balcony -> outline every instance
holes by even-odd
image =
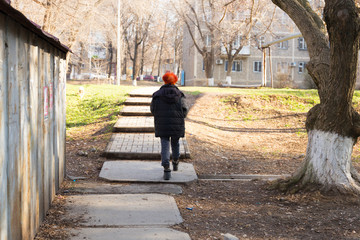
[[[243,47],[237,56],[250,56],[250,45],[245,45],[247,46],[243,46]],[[222,46],[221,49],[221,56],[226,57],[227,55],[227,53],[225,47]],[[232,50],[232,55],[234,55],[236,51],[237,50]]]

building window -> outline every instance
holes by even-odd
[[[263,36],[262,36],[257,39],[259,48],[262,48],[263,44],[264,46],[265,41],[265,37]]]
[[[242,72],[242,61],[233,61],[232,67],[232,71],[235,72]]]
[[[304,38],[303,37],[299,37],[301,38],[298,38],[298,49],[301,50],[307,50],[307,45]]]
[[[202,71],[205,71],[205,64],[203,59],[202,64]]]
[[[298,71],[300,74],[304,73],[305,69],[305,62],[300,62],[298,63],[299,67],[298,65]]]
[[[289,67],[288,62],[278,62],[277,65],[277,72],[280,73],[289,73]]]
[[[254,62],[253,67],[253,71],[256,72],[262,72],[262,62],[260,61],[254,61],[253,64]]]
[[[277,45],[279,49],[284,49],[284,50],[288,49],[288,41],[287,40],[285,41],[279,42]]]
[[[228,68],[228,61],[226,59],[224,66],[225,64],[225,72],[227,72]]]

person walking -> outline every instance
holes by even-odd
[[[157,91],[153,93],[150,108],[151,112],[154,116],[155,132],[155,137],[160,137],[161,143],[161,164],[164,169],[164,180],[170,180],[171,176],[170,161],[170,146],[171,144],[173,172],[178,170],[180,152],[179,139],[185,135],[185,122],[184,120],[188,112],[188,107],[186,106],[184,93],[177,88],[175,84],[178,80],[177,76],[173,73],[169,72],[164,74],[162,78],[165,84]]]

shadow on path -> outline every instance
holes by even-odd
[[[218,129],[223,131],[238,132],[254,132],[273,133],[291,133],[302,132],[306,132],[306,129],[304,128],[244,128],[228,127],[218,126],[214,124],[207,123],[202,121],[195,120],[190,118],[187,118],[186,121],[191,122],[192,122],[203,125],[213,128]]]

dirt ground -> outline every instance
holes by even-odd
[[[223,239],[221,234],[231,233],[241,239],[360,239],[360,231],[359,198],[326,194],[317,192],[286,195],[275,190],[270,190],[268,183],[260,180],[246,181],[218,181],[202,179],[195,183],[183,186],[183,194],[175,197],[185,223],[173,227],[187,233],[195,240]],[[307,137],[304,127],[306,115],[302,113],[293,113],[273,99],[263,100],[257,97],[235,96],[224,95],[220,94],[202,94],[195,96],[187,94],[187,101],[191,107],[186,124],[187,137],[192,157],[187,162],[193,163],[200,179],[210,175],[243,174],[270,174],[280,175],[293,173],[301,162],[306,151]],[[103,182],[97,177],[105,159],[101,156],[111,135],[111,125],[106,121],[68,131],[66,143],[67,174],[70,178],[82,176],[86,180],[76,180],[80,182]],[[36,239],[66,239],[67,234],[63,229],[68,226],[77,226],[77,221],[65,220],[62,216],[67,215],[63,206],[64,200],[71,191],[73,180],[67,178]],[[354,157],[359,155],[358,144],[354,148]],[[355,166],[359,169],[359,163],[354,161]]]

